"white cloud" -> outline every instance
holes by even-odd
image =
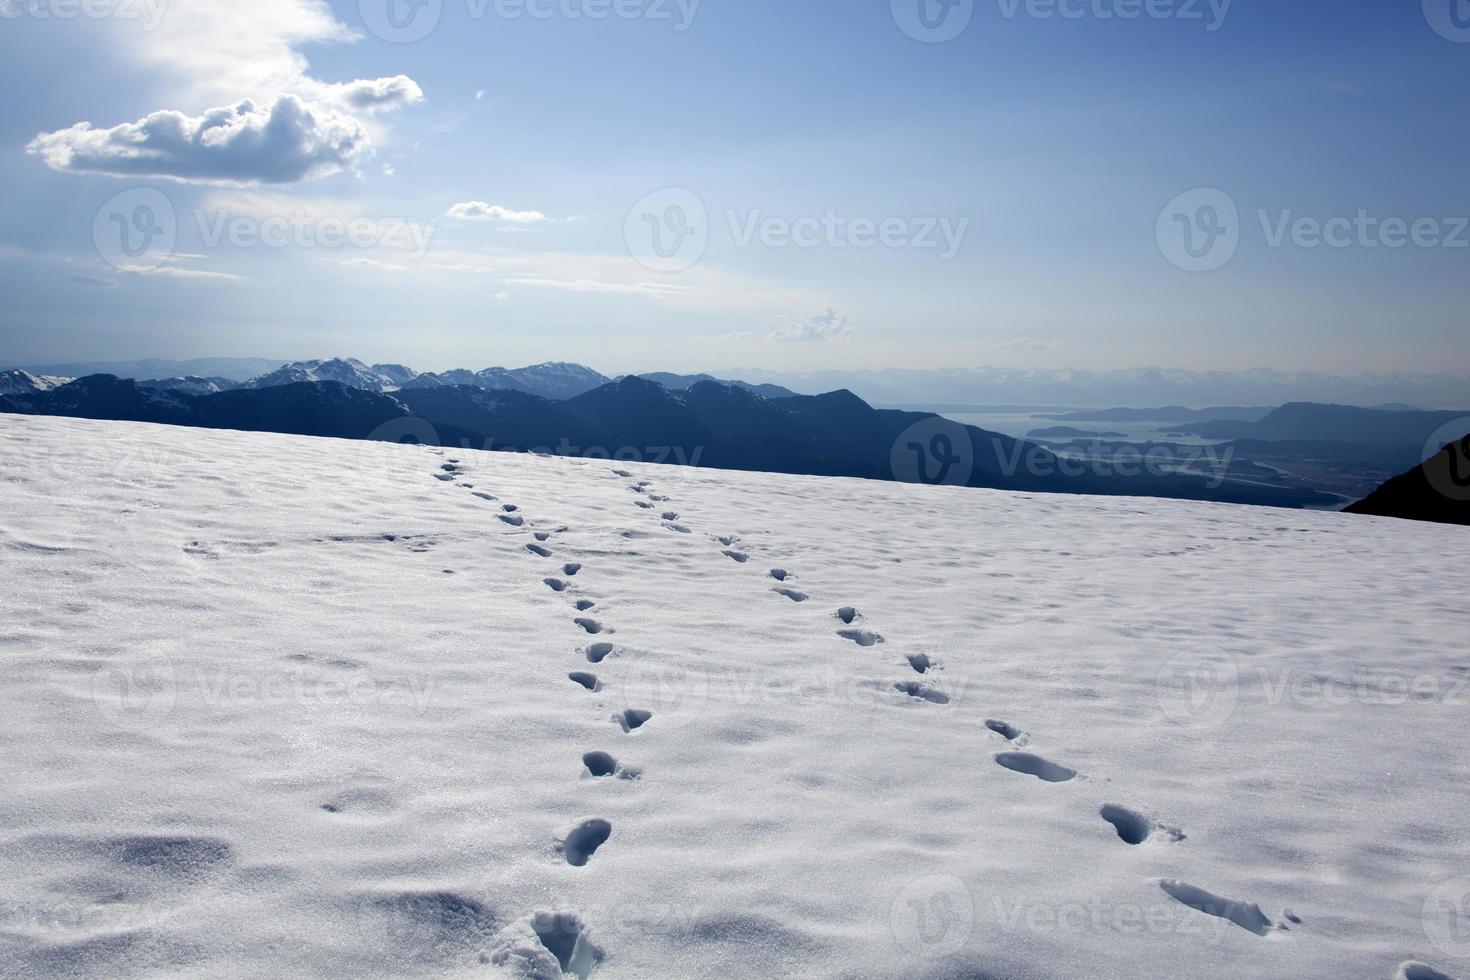
[[[193,0],[173,5],[145,31],[118,18],[86,21],[93,28],[110,31],[104,38],[106,51],[136,65],[140,75],[169,91],[172,108],[155,111],[134,122],[96,128],[90,120],[38,136],[27,148],[55,169],[122,176],[153,176],[207,183],[289,183],[335,173],[350,166],[387,132],[371,116],[422,101],[424,92],[407,75],[329,83],[308,75],[308,61],[299,49],[310,44],[353,43],[361,36],[334,17],[325,0]]]
[[[244,277],[234,274],[213,272],[167,265],[149,266],[124,265],[119,267],[122,272],[146,276],[196,280],[241,281]]]
[[[446,214],[453,219],[468,221],[493,221],[514,224],[533,224],[547,220],[546,215],[538,211],[518,211],[480,201],[472,201],[454,204]]]
[[[534,277],[518,277],[502,280],[509,285],[525,285],[546,287],[575,292],[632,295],[643,295],[658,298],[677,294],[685,291],[686,287],[648,282],[622,283],[592,280],[563,280]]]
[[[284,95],[268,108],[247,100],[194,117],[170,110],[156,112],[136,122],[96,130],[87,122],[36,137],[27,147],[27,152],[41,157],[53,169],[70,172],[171,178],[175,180],[225,184],[288,183],[338,172],[348,166],[367,145],[366,133],[355,118]]]
[[[423,91],[417,83],[407,76],[401,74],[396,76],[320,86],[317,90],[322,101],[336,102],[349,109],[370,113],[395,109],[421,101],[423,97]]]
[[[1001,345],[1005,349],[1022,351],[1041,352],[1053,350],[1057,346],[1054,342],[1024,337],[1010,340]]]
[[[109,48],[140,66],[176,93],[174,103],[191,112],[248,98],[258,102],[272,101],[279,94],[293,92],[311,99],[315,94],[304,89],[321,84],[307,77],[308,61],[298,50],[310,44],[353,43],[361,36],[336,18],[325,0],[190,0],[171,3],[154,30],[142,31],[119,20],[109,40]]]
[[[475,101],[482,101],[487,93],[485,89],[478,89],[475,94]]]
[[[770,339],[789,342],[818,342],[827,343],[853,340],[853,335],[849,319],[829,307],[824,313],[790,324],[767,335]]]

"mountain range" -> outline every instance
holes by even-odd
[[[1025,369],[984,366],[935,370],[894,369],[855,371],[784,372],[759,369],[730,369],[707,375],[643,374],[671,388],[685,388],[699,380],[739,378],[762,393],[779,398],[764,385],[803,395],[845,389],[878,406],[958,411],[965,405],[1008,405],[1082,407],[1184,405],[1278,405],[1299,401],[1385,407],[1391,404],[1452,408],[1463,404],[1470,382],[1463,376],[1420,374],[1367,374],[1351,376],[1268,370],[1201,372],[1147,367],[1124,370]],[[183,361],[153,360],[12,366],[40,375],[73,378],[102,373],[140,380],[202,378],[246,383],[288,365],[286,361],[260,358],[208,358]],[[447,371],[431,376],[447,383],[517,389],[515,382],[499,376],[500,368],[481,371]],[[387,386],[393,389],[409,382],[390,365],[364,365],[370,372],[387,374]],[[559,389],[530,389],[550,397],[572,397],[578,384]],[[603,383],[611,378],[577,364],[566,376],[594,376]],[[291,366],[330,363],[306,361]]]
[[[297,381],[201,394],[99,374],[48,390],[0,398],[0,411],[360,439],[435,441],[451,446],[691,464],[719,468],[892,480],[909,475],[896,460],[935,445],[944,453],[935,479],[943,479],[951,463],[963,464],[948,481],[970,486],[1044,492],[1120,494],[1290,506],[1330,506],[1334,498],[1314,491],[1237,482],[1214,483],[1198,476],[1167,473],[1126,476],[1067,466],[1043,447],[926,414],[873,408],[849,391],[769,399],[743,385],[702,380],[678,391],[637,376],[622,377],[562,401],[523,391],[456,385],[405,386],[393,392],[374,391],[333,380]]]
[[[919,405],[935,410],[953,405],[1045,405],[1081,407],[1183,405],[1279,405],[1297,400],[1369,406],[1400,403],[1432,407],[1455,407],[1464,404],[1470,383],[1464,376],[1420,374],[1392,374],[1344,376],[1307,372],[1283,372],[1266,369],[1243,371],[1191,371],[1150,367],[1108,371],[978,367],[935,370],[896,369],[852,371],[781,372],[757,369],[733,369],[722,372],[755,383],[773,383],[799,391],[849,389],[876,406]]]
[[[1352,406],[1306,403],[1291,403],[1273,410],[1258,421],[1218,419],[1175,426],[1168,431],[1174,434],[1193,434],[1209,439],[1283,441],[1317,441],[1421,449],[1437,430],[1467,417],[1465,411],[1437,411],[1369,409]]]

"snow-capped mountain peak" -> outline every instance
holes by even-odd
[[[73,379],[50,376],[36,376],[22,369],[0,371],[0,395],[23,395],[52,390]]]

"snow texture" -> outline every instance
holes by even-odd
[[[1470,970],[1465,614],[1467,530],[1382,519],[1169,501],[1049,496],[547,458],[70,419],[0,416],[0,759],[0,976],[342,976],[1004,978],[1464,977]]]

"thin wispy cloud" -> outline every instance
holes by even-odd
[[[527,225],[539,223],[548,220],[544,213],[534,210],[516,210],[480,201],[471,201],[454,204],[447,212],[448,217],[458,220],[465,221],[497,222],[515,225]]]
[[[660,298],[679,294],[687,291],[687,287],[651,282],[624,283],[589,280],[563,280],[534,277],[517,277],[503,280],[506,285],[534,286],[574,292],[625,295],[638,295]]]
[[[853,333],[849,318],[829,308],[822,313],[777,329],[767,335],[770,339],[785,342],[810,343],[831,343],[853,340]]]

